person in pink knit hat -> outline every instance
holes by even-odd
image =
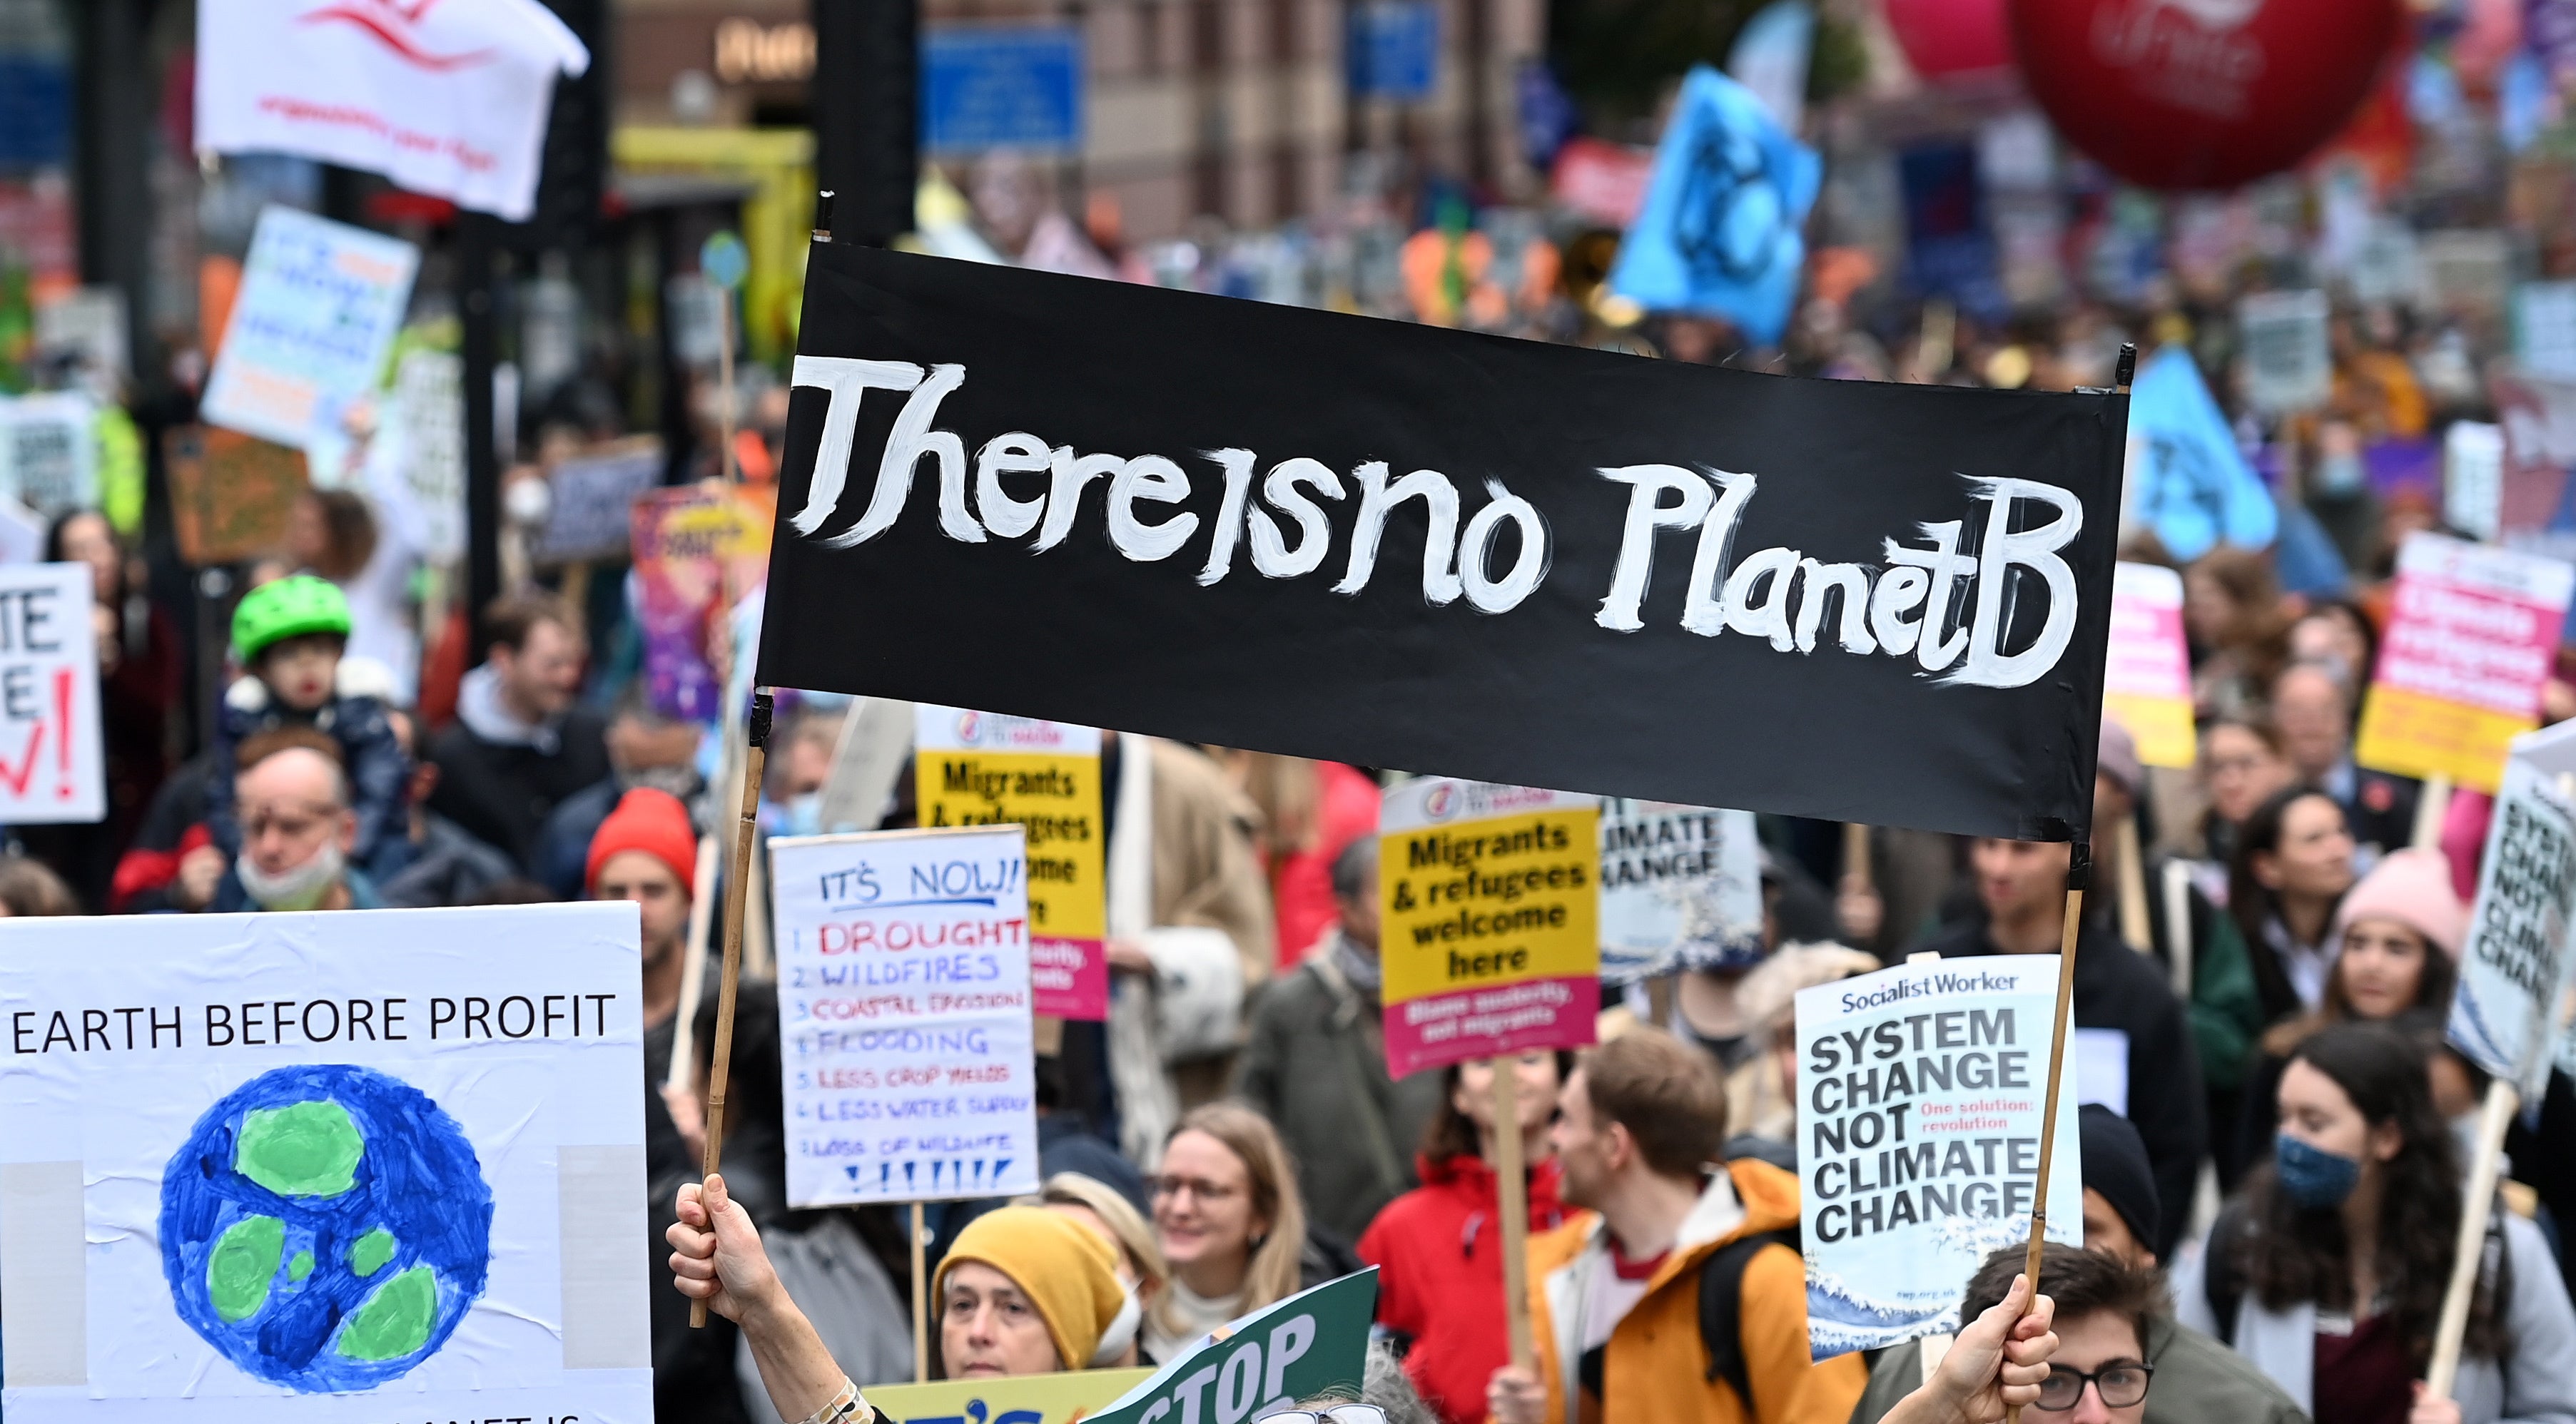
[[[2343,900],[2333,922],[2331,942],[2339,946],[2336,966],[2329,977],[2323,1013],[2342,1018],[2385,1019],[2416,1006],[2446,1009],[2467,927],[2467,911],[2456,892],[2448,860],[2436,850],[2407,849],[2388,854]]]
[[[2410,848],[2389,853],[2347,893],[2336,910],[2326,942],[2336,953],[2318,1010],[2277,1024],[2262,1039],[2264,1055],[2252,1078],[2239,1145],[2269,1141],[2273,1127],[2271,1105],[2283,1066],[2299,1045],[2323,1027],[2345,1021],[2386,1021],[2417,1007],[2431,1009],[2437,1017],[2447,1011],[2468,924],[2468,913],[2454,889],[2448,861],[2438,850]]]

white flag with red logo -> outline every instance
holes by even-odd
[[[581,41],[539,0],[202,0],[199,9],[196,127],[198,146],[216,152],[285,151],[380,173],[402,186],[517,222],[532,212],[555,73],[582,74],[590,59]]]

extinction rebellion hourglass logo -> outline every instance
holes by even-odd
[[[1698,281],[1744,284],[1763,278],[1783,249],[1781,239],[1786,203],[1765,162],[1762,146],[1753,134],[1718,122],[1702,122],[1690,151],[1683,198],[1676,206],[1673,242]]]

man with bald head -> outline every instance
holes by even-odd
[[[218,912],[261,910],[293,911],[383,908],[384,902],[371,882],[347,860],[357,832],[348,782],[335,741],[305,728],[282,728],[245,740],[239,749],[235,796],[243,849],[223,878],[208,908]]]

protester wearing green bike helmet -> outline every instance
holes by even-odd
[[[352,626],[348,602],[338,586],[316,576],[296,575],[255,587],[240,600],[232,621],[233,650],[245,670],[265,684],[276,701],[297,712],[310,713],[320,708],[333,694],[338,665]]]
[[[343,656],[353,623],[348,603],[339,587],[320,577],[297,575],[258,585],[243,596],[232,619],[232,648],[245,673],[228,688],[218,710],[211,744],[218,772],[206,786],[206,826],[214,848],[231,863],[231,871],[213,891],[211,909],[303,910],[325,902],[333,885],[347,887],[350,901],[363,906],[376,898],[368,876],[396,874],[408,852],[408,791],[412,767],[381,698],[361,689],[363,677],[342,688]],[[286,822],[262,812],[253,817],[235,777],[247,778],[268,733],[304,729],[326,738],[341,786],[340,807],[353,823],[350,840],[292,865],[271,864]],[[179,909],[210,907],[173,897]],[[326,743],[307,737],[306,749],[320,752]]]

